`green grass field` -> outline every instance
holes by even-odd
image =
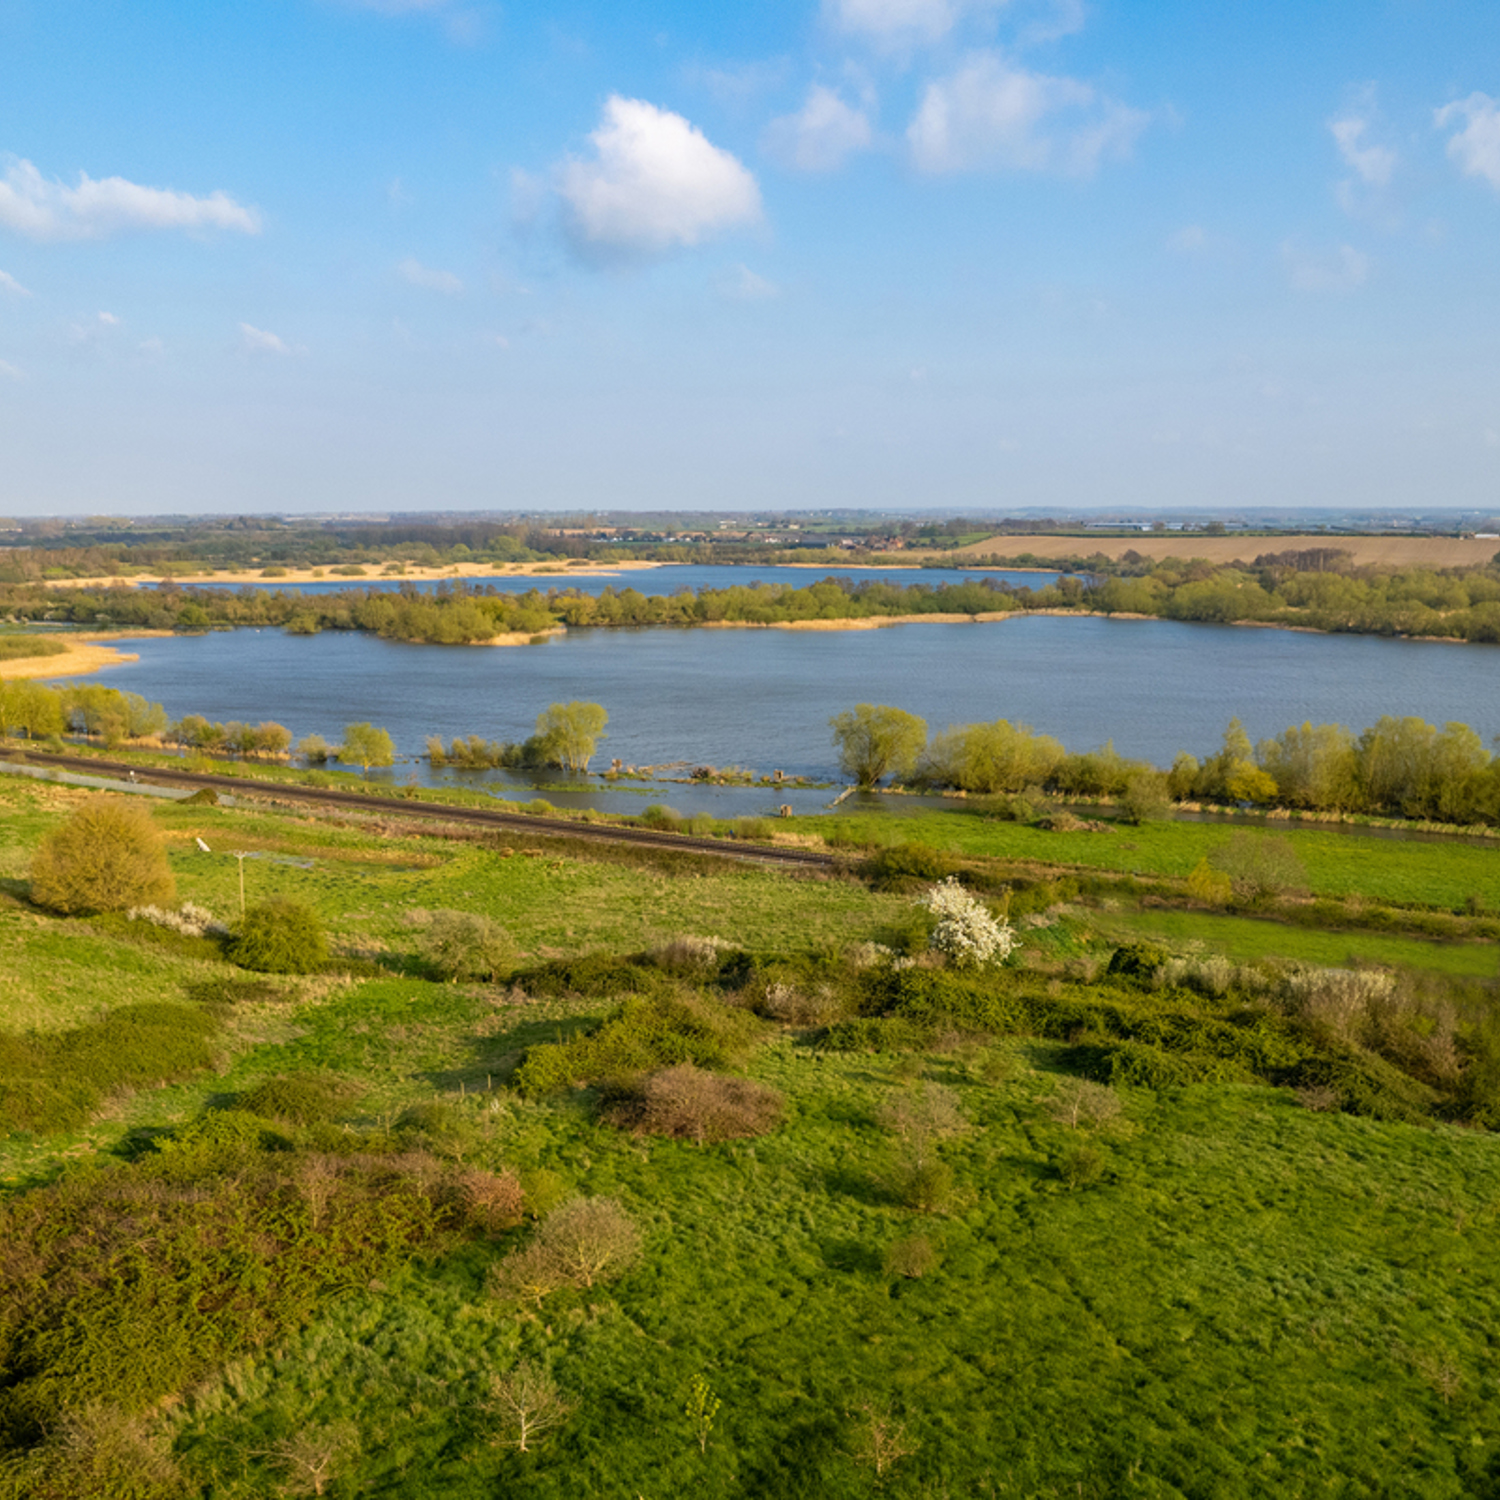
[[[1451,1123],[1401,1124],[1325,1108],[1315,1092],[1260,1083],[1109,1088],[1099,1124],[1068,1125],[1056,1102],[1078,1087],[1073,1042],[937,1028],[914,1051],[835,1052],[815,1028],[768,1024],[745,1069],[785,1098],[785,1120],[764,1136],[712,1144],[634,1135],[603,1122],[595,1084],[527,1099],[510,1082],[528,1048],[573,1037],[614,1006],[619,985],[549,982],[560,960],[649,951],[687,933],[745,949],[748,972],[816,992],[833,954],[882,935],[911,915],[910,895],[676,856],[591,855],[537,840],[459,842],[246,807],[156,805],[182,899],[236,915],[241,850],[248,901],[286,895],[317,909],[342,956],[328,975],[270,980],[236,971],[204,940],[169,942],[115,919],[57,919],[26,901],[29,850],[88,793],[0,779],[0,1070],[0,1092],[21,1086],[4,1037],[63,1038],[137,1006],[183,1005],[215,1026],[207,1064],[112,1091],[82,1123],[1,1141],[0,1496],[599,1496],[1434,1497],[1500,1495],[1500,1387],[1492,1354],[1500,1307],[1500,1135]],[[1086,994],[1148,1016],[1212,1011],[1221,1033],[1239,1002],[1061,981],[1066,964],[1105,961],[1117,942],[1156,939],[1175,951],[1342,966],[1356,959],[1463,985],[1464,1005],[1493,1004],[1500,947],[1291,926],[1256,918],[1109,903],[1021,933],[1034,968],[1007,977],[1041,1006]],[[620,1279],[520,1305],[491,1291],[490,1272],[536,1231],[529,1222],[481,1230],[455,1216],[443,1183],[515,1172],[537,1217],[571,1194],[617,1198],[642,1231],[641,1262]],[[1292,833],[1318,890],[1453,906],[1495,887],[1491,850]],[[973,854],[1185,875],[1224,830],[1187,825],[1073,836],[942,814],[921,818],[921,840]],[[517,940],[516,976],[497,985],[442,983],[422,965],[412,911],[480,911],[503,922]],[[512,1448],[490,1384],[523,1359],[547,1369],[571,1412],[525,1454]],[[255,1119],[236,1109],[256,1086],[284,1076],[325,1081],[339,1103],[326,1120]],[[891,1123],[935,1086],[961,1117],[938,1138]],[[359,1197],[364,1174],[418,1186],[434,1205],[382,1229],[389,1186]],[[114,1201],[93,1262],[55,1273],[92,1204]],[[920,1212],[902,1183],[916,1159],[943,1167],[947,1190]],[[696,1376],[720,1403],[706,1434],[687,1415]]]
[[[1110,832],[1054,832],[971,813],[925,811],[851,814],[836,820],[849,835],[877,842],[917,841],[950,852],[1185,879],[1197,863],[1241,830],[1231,826],[1186,822],[1150,823],[1137,827],[1122,824]],[[1303,864],[1313,894],[1339,897],[1357,894],[1374,901],[1425,905],[1454,910],[1476,895],[1490,907],[1500,906],[1500,846],[1394,839],[1289,825],[1268,832],[1289,842]],[[820,820],[800,820],[796,825],[815,830]]]

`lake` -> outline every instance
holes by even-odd
[[[1496,647],[1143,620],[1035,615],[982,624],[919,624],[851,631],[651,629],[574,631],[540,645],[514,648],[420,646],[345,631],[295,638],[271,629],[143,639],[127,643],[141,660],[107,671],[100,680],[163,702],[170,714],[284,723],[299,738],[314,731],[337,743],[347,722],[369,720],[390,730],[402,754],[419,755],[429,734],[523,740],[549,702],[580,699],[602,703],[610,712],[609,735],[594,763],[738,765],[832,781],[838,774],[827,725],[831,714],[859,702],[890,703],[925,717],[931,729],[1000,718],[1024,722],[1081,751],[1112,737],[1118,751],[1166,766],[1180,749],[1202,757],[1217,749],[1229,717],[1238,714],[1254,740],[1308,719],[1364,728],[1385,713],[1470,723],[1489,741],[1500,732],[1500,650]],[[707,789],[672,788],[669,800],[683,811],[730,804]],[[783,798],[799,807],[827,802],[827,792]]]

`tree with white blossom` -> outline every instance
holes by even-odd
[[[955,876],[929,888],[917,902],[938,919],[929,938],[929,948],[944,955],[957,967],[968,967],[1003,962],[1014,948],[1015,936],[1009,924],[997,918],[958,883]]]

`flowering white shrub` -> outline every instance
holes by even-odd
[[[917,902],[938,919],[929,941],[929,948],[944,955],[956,966],[963,967],[1002,962],[1011,952],[1016,939],[1008,923],[997,919],[978,901],[962,888],[955,877],[949,877],[926,892]]]

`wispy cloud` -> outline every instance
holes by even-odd
[[[1493,187],[1500,189],[1500,101],[1479,91],[1462,100],[1453,102],[1435,111],[1434,122],[1438,129],[1447,129],[1462,119],[1463,125],[1447,142],[1447,153],[1465,175],[1481,177]]]
[[[1202,226],[1195,224],[1182,227],[1169,236],[1166,243],[1169,250],[1178,255],[1195,255],[1203,253],[1208,247],[1209,238]]]
[[[1150,118],[1148,114],[1111,100],[1081,80],[1034,73],[1010,63],[997,52],[972,52],[953,74],[929,83],[906,135],[915,164],[924,172],[943,173],[989,168],[1054,172],[1080,176],[1092,175],[1103,159],[1127,157]]]
[[[1328,128],[1349,175],[1335,185],[1335,198],[1344,211],[1355,217],[1386,221],[1386,227],[1394,227],[1398,216],[1391,211],[1389,191],[1399,164],[1399,157],[1395,150],[1372,139],[1377,128],[1373,85],[1359,91],[1353,106],[1339,117],[1329,122]]]
[[[788,165],[802,171],[825,172],[837,169],[853,153],[870,148],[873,136],[871,124],[865,111],[850,105],[835,91],[823,85],[813,85],[801,110],[793,114],[777,118],[766,130],[766,146],[771,153]]]
[[[824,16],[836,30],[860,36],[882,47],[897,47],[936,42],[948,35],[965,15],[999,8],[1005,0],[824,0]]]
[[[257,328],[245,322],[241,322],[239,326],[242,342],[242,348],[246,353],[288,356],[307,352],[303,347],[289,344],[275,333]]]
[[[719,294],[730,300],[750,302],[771,300],[779,296],[781,289],[774,283],[751,270],[743,264],[738,264],[717,282]]]
[[[25,374],[19,367],[5,360],[0,360],[0,377],[19,382],[25,381]]]
[[[10,158],[0,183],[0,226],[37,241],[97,239],[125,231],[219,229],[252,234],[260,232],[260,215],[220,191],[204,197],[136,184],[118,176],[95,180],[81,173],[76,188],[45,179],[29,160]]]
[[[0,270],[0,292],[12,295],[28,297],[33,294],[22,285],[10,274]]]
[[[413,257],[407,257],[398,264],[397,269],[403,279],[415,286],[453,296],[463,294],[464,282],[452,272],[425,267]]]
[[[557,191],[565,204],[567,229],[576,246],[587,254],[656,254],[699,243],[722,230],[759,221],[762,201],[754,176],[731,154],[713,145],[686,118],[643,101],[611,96],[606,103],[602,122],[590,137],[595,153],[592,159],[567,161],[557,172]]]
[[[1386,147],[1364,144],[1364,139],[1371,126],[1370,119],[1355,116],[1350,116],[1330,122],[1329,127],[1343,160],[1351,168],[1359,181],[1370,186],[1383,187],[1389,185],[1398,159],[1394,151]]]
[[[1364,284],[1369,275],[1370,261],[1364,253],[1346,244],[1331,252],[1313,254],[1290,240],[1281,246],[1282,260],[1290,283],[1295,290],[1318,293],[1342,293],[1351,291]]]

